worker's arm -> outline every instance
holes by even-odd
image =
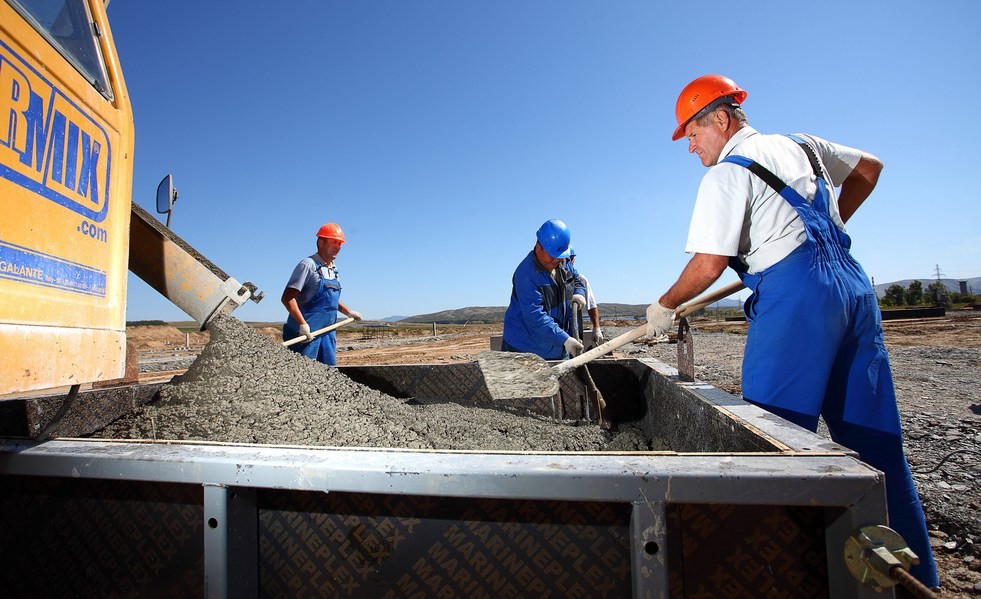
[[[695,253],[677,280],[667,292],[660,298],[658,303],[665,308],[674,309],[703,292],[719,278],[728,265],[729,257],[720,255]]]
[[[592,340],[594,346],[602,345],[605,341],[605,337],[601,328],[598,307],[594,306],[588,310],[589,317],[592,324],[591,332]]]
[[[674,310],[682,304],[698,295],[715,282],[725,269],[728,264],[729,257],[720,255],[695,253],[677,280],[667,292],[656,302],[650,305],[647,311],[647,337],[655,338],[663,334],[674,325]]]
[[[600,328],[600,319],[599,314],[598,307],[593,307],[587,311],[593,328],[595,330]]]
[[[285,287],[281,300],[289,315],[300,325],[307,324],[298,306],[296,299],[301,291],[291,287]]]
[[[362,315],[358,312],[350,309],[342,302],[338,301],[338,310],[343,314],[358,321],[363,320]]]
[[[309,324],[305,320],[298,306],[296,299],[301,291],[291,287],[286,287],[281,298],[283,304],[292,318],[298,323],[298,331],[300,336],[306,337],[306,342],[310,341],[314,338],[311,332]]]
[[[842,183],[838,199],[838,206],[839,214],[843,222],[847,222],[871,193],[875,187],[884,165],[878,158],[870,154],[864,154],[857,165]]]

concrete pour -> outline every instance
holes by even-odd
[[[606,431],[597,426],[569,422],[557,423],[545,417],[525,416],[491,408],[467,407],[451,403],[427,403],[423,397],[409,403],[356,383],[336,370],[270,342],[244,323],[230,316],[221,316],[209,326],[210,341],[186,373],[161,388],[160,399],[107,426],[93,438],[189,440],[285,445],[379,447],[419,449],[545,451],[645,451],[651,448],[638,427],[621,425],[617,431]]]

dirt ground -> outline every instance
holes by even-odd
[[[337,333],[338,359],[341,365],[416,364],[469,361],[475,359],[476,354],[490,348],[489,336],[501,334],[501,324],[486,325],[439,325],[435,337],[430,327],[417,327],[413,330],[401,330],[396,334],[370,337],[359,329],[339,329]],[[958,312],[941,318],[883,321],[888,346],[908,346],[981,348],[981,312]],[[173,326],[138,326],[127,329],[127,337],[141,353],[175,351],[189,344],[191,348],[200,349],[208,342],[208,333],[199,331],[186,333]],[[746,333],[746,322],[728,322],[701,318],[692,321],[700,331]],[[272,326],[261,326],[256,330],[273,341],[281,341],[281,330]],[[604,322],[604,326],[638,326],[634,321]]]
[[[978,391],[981,350],[981,312],[950,312],[946,318],[886,321],[883,325],[891,356],[905,434],[906,450],[924,506],[943,585],[938,595],[942,599],[980,597],[981,593],[981,493],[978,465],[981,453],[981,395]],[[438,327],[435,337],[431,327],[376,334],[352,329],[338,331],[338,362],[342,365],[411,364],[444,363],[476,360],[476,355],[490,347],[490,336],[500,334],[500,325]],[[739,394],[739,365],[746,323],[694,319],[696,377],[734,394]],[[141,364],[144,357],[170,353],[178,355],[188,336],[174,327],[132,327],[127,334],[141,354]],[[676,344],[630,344],[613,353],[614,357],[654,357],[673,364]],[[620,334],[639,324],[633,321],[603,323],[608,336]],[[191,333],[191,345],[199,348],[207,342],[208,333]],[[258,328],[262,335],[278,342],[281,335],[276,327]]]

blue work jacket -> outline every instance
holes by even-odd
[[[536,260],[533,249],[519,264],[512,277],[512,291],[508,308],[505,314],[503,339],[506,344],[521,352],[533,353],[545,359],[563,359],[568,357],[564,347],[565,340],[576,331],[570,303],[573,294],[585,295],[584,286],[576,269],[565,261],[557,267],[555,277]]]

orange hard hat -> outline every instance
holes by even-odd
[[[685,126],[696,115],[715,101],[731,95],[735,104],[741,104],[747,96],[747,92],[741,89],[729,78],[719,75],[704,75],[690,82],[682,91],[676,103],[676,116],[678,124],[672,136],[673,141],[681,139],[684,135]]]
[[[332,239],[344,243],[346,242],[344,234],[341,228],[336,223],[326,223],[320,227],[316,235],[317,237],[321,238]]]

